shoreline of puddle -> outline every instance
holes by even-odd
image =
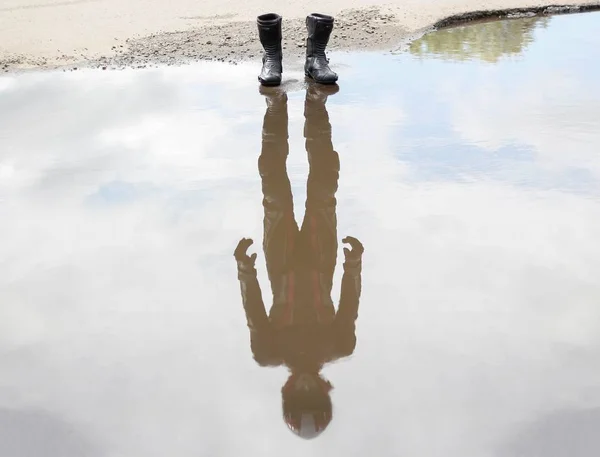
[[[412,43],[428,34],[443,30],[490,22],[507,21],[530,17],[549,17],[596,12],[600,11],[600,4],[585,3],[581,4],[550,5],[488,10],[477,10],[449,16],[421,29],[408,33],[399,33],[395,45],[390,48],[389,42],[385,45],[375,43],[369,44],[363,48],[352,46],[331,47],[329,53],[375,53],[395,55],[405,52]],[[165,62],[160,59],[148,59],[144,61],[124,63],[123,56],[115,56],[84,60],[74,64],[23,66],[19,63],[15,63],[20,57],[0,59],[0,77],[27,74],[34,72],[51,72],[56,71],[69,72],[89,69],[107,71],[183,66],[205,62],[235,65],[250,63],[259,63],[260,55],[249,58],[245,56],[236,56],[230,59],[218,57],[194,58],[177,58],[172,62]],[[285,65],[294,67],[302,58],[298,55],[294,55],[283,60]],[[291,55],[291,49],[285,52]],[[136,56],[130,55],[129,60]]]

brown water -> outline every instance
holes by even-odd
[[[600,331],[600,201],[600,115],[598,14],[480,25],[426,36],[403,56],[332,55],[342,80],[337,95],[307,87],[293,65],[286,75],[287,96],[257,91],[255,66],[204,65],[143,71],[47,73],[0,79],[0,457],[316,455],[505,456],[596,456],[600,450]],[[303,441],[288,430],[282,417],[282,388],[290,376],[285,364],[293,368],[292,389],[307,386],[329,392],[334,407],[330,424],[318,438]],[[253,238],[257,275],[242,274],[242,293],[233,251],[241,238]],[[354,236],[363,243],[362,269],[356,259],[344,270],[343,237]],[[326,399],[304,396],[300,406],[310,401],[321,423],[327,423]],[[268,312],[276,294],[270,322],[261,310],[256,283]],[[262,247],[264,226],[268,231],[266,251]],[[371,69],[384,76],[373,84]]]

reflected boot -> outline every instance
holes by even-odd
[[[334,84],[338,79],[338,75],[329,68],[329,61],[326,56],[325,51],[327,45],[333,28],[334,18],[323,14],[314,13],[306,17],[306,24],[308,33],[305,70],[305,74],[318,83],[325,84]]]
[[[265,97],[265,101],[267,106],[267,115],[272,115],[276,113],[284,113],[287,118],[287,93],[281,88],[275,87],[271,87],[259,86],[259,93]]]
[[[323,109],[325,109],[325,105],[329,96],[333,95],[339,92],[339,85],[321,85],[311,84],[307,86],[306,99],[305,103],[314,102],[319,105],[323,105]]]
[[[257,23],[260,41],[264,50],[264,54],[262,60],[263,64],[261,72],[258,78],[261,84],[267,86],[278,86],[281,82],[281,76],[283,71],[282,60],[283,56],[282,51],[282,17],[274,13],[271,13],[258,16]]]

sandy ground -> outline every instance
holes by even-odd
[[[514,8],[537,8],[540,14],[551,13],[545,7],[565,3],[533,0],[396,0],[390,3],[382,3],[376,0],[322,0],[317,3],[306,0],[283,3],[271,0],[61,0],[3,0],[0,4],[0,72],[20,69],[93,66],[102,67],[145,66],[149,64],[174,64],[203,59],[235,62],[248,59],[258,59],[261,51],[256,32],[255,17],[264,12],[277,12],[284,17],[285,58],[301,56],[304,45],[304,17],[311,12],[331,13],[338,19],[330,45],[331,49],[372,49],[393,50],[406,40],[447,18],[475,11],[492,11],[496,14]],[[600,0],[569,5],[600,6]]]

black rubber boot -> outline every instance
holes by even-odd
[[[257,23],[260,41],[264,49],[263,64],[261,72],[258,78],[261,84],[267,86],[276,86],[280,84],[283,70],[282,60],[283,56],[282,49],[282,17],[274,13],[269,13],[257,17]]]
[[[314,13],[306,17],[306,24],[308,33],[305,69],[305,74],[318,83],[325,84],[332,84],[336,83],[338,79],[338,75],[329,68],[329,61],[326,56],[325,51],[327,45],[334,25],[334,17],[322,14]]]

